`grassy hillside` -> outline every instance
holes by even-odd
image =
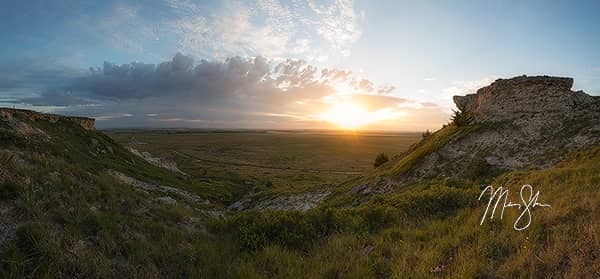
[[[83,129],[75,123],[68,121],[60,121],[56,123],[51,123],[47,121],[30,121],[22,119],[19,125],[0,120],[0,141],[4,149],[23,152],[27,155],[34,154],[62,161],[66,164],[75,166],[82,171],[96,173],[108,170],[116,170],[146,181],[179,187],[210,199],[220,199],[231,196],[236,189],[221,187],[213,187],[209,183],[174,173],[162,168],[150,164],[141,158],[132,155],[129,151],[102,132]],[[20,133],[18,129],[30,129],[37,132],[30,135]],[[24,127],[19,128],[14,125]]]
[[[518,191],[522,185],[529,184],[540,191],[540,201],[552,207],[533,209],[530,228],[515,232],[513,223],[519,212],[516,208],[507,208],[503,219],[488,220],[479,225],[488,200],[477,201],[481,190],[475,181],[426,179],[385,194],[374,194],[357,206],[350,206],[354,196],[345,194],[348,189],[342,187],[329,202],[307,212],[287,211],[262,211],[228,212],[225,218],[212,218],[211,212],[225,212],[219,201],[227,201],[239,190],[234,187],[219,187],[193,176],[180,175],[152,165],[133,155],[101,132],[89,131],[68,122],[51,123],[40,121],[20,123],[0,121],[0,209],[2,220],[0,278],[56,278],[64,277],[95,278],[386,278],[430,278],[432,266],[445,265],[444,271],[436,275],[443,278],[599,278],[600,262],[600,147],[591,147],[571,152],[562,162],[551,168],[505,172],[490,183],[496,187],[502,185],[510,190],[510,201],[519,202]],[[483,127],[460,127],[451,125],[415,145],[408,153],[391,161],[364,178],[406,172],[426,154],[459,137]],[[138,189],[115,178],[113,170],[140,180],[179,188],[211,200],[210,204],[197,204],[180,199],[172,203],[160,192]]]
[[[180,202],[171,205],[160,201],[164,193],[139,190],[116,179],[110,172],[116,171],[147,182],[180,188],[208,199],[217,199],[228,194],[219,189],[209,188],[209,184],[159,168],[130,153],[101,132],[85,130],[75,123],[64,121],[55,123],[16,118],[10,121],[0,120],[0,207],[2,211],[2,248],[0,278],[38,277],[43,278],[72,277],[97,277],[101,278],[175,276],[187,272],[197,272],[197,267],[189,265],[184,269],[179,269],[186,261],[180,254],[180,245],[188,245],[192,240],[205,235],[197,232],[204,230],[204,224],[210,210],[219,210],[219,204],[192,204]]]
[[[387,278],[428,278],[432,267],[446,265],[442,278],[516,278],[595,278],[599,277],[600,225],[600,192],[598,188],[600,180],[600,147],[572,152],[568,159],[551,169],[514,172],[507,173],[493,181],[492,185],[503,185],[510,190],[510,199],[517,203],[519,187],[528,183],[540,192],[540,202],[550,204],[551,208],[533,208],[531,225],[524,231],[513,230],[513,223],[520,211],[507,208],[503,219],[479,223],[488,200],[477,201],[480,190],[431,184],[415,186],[400,193],[376,197],[369,203],[358,208],[313,210],[305,214],[290,212],[245,212],[215,227],[219,233],[227,232],[235,244],[234,254],[227,254],[227,262],[233,262],[234,270],[229,276],[235,277],[241,274],[253,274],[257,277],[297,278],[305,276],[312,278],[366,278],[370,277]],[[217,265],[215,272],[226,267]]]

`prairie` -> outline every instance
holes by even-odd
[[[298,193],[317,189],[326,185],[341,183],[373,168],[373,162],[378,153],[393,155],[406,150],[421,138],[421,133],[306,131],[218,131],[195,130],[111,130],[106,133],[120,144],[164,158],[174,161],[181,170],[198,179],[211,182],[213,186],[227,188],[233,195],[225,198],[224,202],[230,202],[236,196],[252,191],[262,195],[274,195],[284,193]]]
[[[553,207],[533,210],[531,224],[525,231],[517,231],[512,228],[519,211],[507,209],[504,219],[487,220],[480,226],[486,203],[476,200],[481,191],[476,178],[491,171],[484,168],[472,173],[477,175],[459,180],[429,178],[385,194],[373,194],[366,200],[363,193],[349,193],[352,183],[341,183],[324,204],[307,211],[227,211],[223,206],[235,201],[241,193],[252,191],[272,195],[303,190],[292,184],[274,183],[262,189],[260,183],[280,177],[282,181],[307,173],[326,178],[301,177],[307,190],[355,176],[374,181],[368,174],[403,170],[451,139],[482,130],[451,124],[411,145],[421,134],[343,134],[262,132],[134,131],[111,131],[112,139],[99,131],[88,131],[71,122],[55,123],[17,119],[20,127],[30,125],[26,131],[38,131],[39,136],[22,135],[5,121],[1,122],[0,142],[6,147],[0,154],[3,181],[0,186],[7,237],[1,254],[0,277],[5,278],[199,278],[429,278],[433,267],[444,266],[441,278],[598,278],[599,224],[599,147],[593,146],[571,152],[553,168],[510,171],[495,175],[490,184],[507,186],[513,201],[520,186],[530,184],[540,191],[544,202]],[[155,166],[129,152],[112,138],[127,145],[175,160],[186,175]],[[114,177],[115,170],[130,178],[192,192],[210,203],[185,199],[175,191],[148,190]],[[375,154],[386,152],[394,156],[412,145],[409,150],[373,171]]]

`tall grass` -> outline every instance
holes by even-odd
[[[36,148],[25,155],[32,168],[9,167],[16,177],[29,177],[13,186],[0,185],[8,194],[2,202],[16,207],[20,223],[15,237],[0,255],[0,278],[130,278],[431,278],[431,267],[445,265],[445,270],[438,276],[444,278],[598,278],[600,267],[600,146],[578,151],[553,168],[505,173],[492,182],[493,186],[503,185],[511,191],[511,200],[518,201],[516,194],[521,185],[530,184],[540,191],[540,201],[553,207],[533,209],[531,226],[523,231],[515,231],[511,226],[519,212],[507,209],[503,220],[495,219],[479,224],[486,202],[477,202],[479,188],[459,187],[450,181],[426,181],[393,194],[376,196],[361,206],[352,208],[334,207],[320,208],[305,212],[243,212],[221,220],[207,220],[201,213],[180,204],[166,205],[154,201],[152,194],[140,192],[118,182],[104,171],[109,165],[138,177],[156,170],[140,161],[128,162],[125,155],[102,155],[94,162],[75,164],[76,160],[91,160],[82,154],[63,156],[66,152],[56,145],[47,150]],[[452,125],[429,136],[393,166],[380,172],[405,172],[425,154],[479,127],[469,125],[460,127]],[[66,147],[72,152],[81,152],[89,144],[84,138],[91,135],[81,134]],[[158,181],[184,183],[185,179],[158,172],[149,177]],[[132,164],[142,166],[138,173]],[[109,138],[101,144],[110,145]],[[208,227],[208,233],[203,232],[204,225]]]

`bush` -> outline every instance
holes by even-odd
[[[235,239],[241,250],[248,251],[256,251],[270,245],[278,245],[282,247],[300,250],[309,249],[315,242],[337,233],[353,232],[358,233],[373,233],[396,224],[399,220],[398,210],[392,206],[384,205],[372,205],[359,208],[311,210],[307,212],[289,211],[255,211],[243,212],[231,218],[215,223],[213,228],[219,233],[229,234]]]
[[[269,244],[275,244],[290,248],[301,249],[306,247],[314,241],[328,234],[334,227],[335,222],[330,214],[310,213],[304,213],[293,211],[267,211],[263,212],[245,212],[240,214],[228,221],[225,225],[225,230],[233,233],[237,239],[241,248],[250,251],[260,249]]]
[[[366,207],[359,209],[359,214],[362,218],[362,226],[366,228],[369,232],[376,232],[384,228],[391,226],[399,221],[399,211],[395,208],[390,206],[382,205],[371,205]]]
[[[477,191],[468,189],[451,188],[442,186],[436,186],[428,189],[409,191],[404,192],[400,194],[394,194],[385,196],[383,200],[373,201],[385,206],[390,206],[398,210],[402,215],[410,220],[418,221],[428,218],[445,217],[453,214],[458,210],[462,208],[471,207],[477,204]],[[385,218],[391,218],[392,216]]]
[[[503,172],[501,169],[489,164],[485,158],[485,153],[481,152],[477,152],[467,167],[464,173],[464,177],[473,181],[483,183],[489,183],[493,178],[497,176]]]
[[[376,168],[385,163],[389,161],[389,157],[384,153],[380,153],[376,158],[374,162],[374,167]]]

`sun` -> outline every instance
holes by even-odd
[[[343,103],[335,104],[326,111],[322,113],[317,117],[320,119],[329,122],[343,129],[355,130],[369,124],[388,119],[392,119],[394,116],[392,111],[384,109],[376,111],[369,111],[360,105],[355,103],[347,102]]]

